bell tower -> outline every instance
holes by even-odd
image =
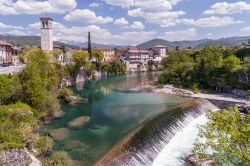
[[[40,16],[41,27],[40,25],[41,33],[41,46],[42,50],[46,51],[50,51],[53,50],[53,36],[52,25],[53,19],[49,17],[45,16],[41,17]]]

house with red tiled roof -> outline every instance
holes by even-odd
[[[19,60],[20,48],[16,46],[14,46],[11,44],[3,40],[0,40],[0,65],[7,64],[14,64],[19,63]]]

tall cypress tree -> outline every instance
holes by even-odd
[[[91,36],[89,31],[88,33],[88,50],[90,61],[92,58],[92,54],[91,41]]]

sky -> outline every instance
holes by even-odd
[[[207,38],[212,39],[216,39],[224,37],[241,36],[250,36],[250,0],[158,0],[0,0],[0,34],[25,35],[40,35],[40,28],[39,17],[46,15],[54,18],[53,27],[54,40],[63,41],[72,41],[87,42],[87,32],[90,31],[92,35],[92,41],[96,43],[105,44],[130,45],[136,45],[155,38],[161,38],[169,41],[194,40]]]

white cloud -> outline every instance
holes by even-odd
[[[140,8],[144,10],[159,10],[171,10],[173,5],[175,5],[181,1],[183,0],[102,0],[105,2],[110,5],[115,6],[119,6],[124,8],[128,8],[133,7]]]
[[[196,29],[192,28],[186,30],[172,31],[165,32],[164,38],[167,40],[172,41],[188,40],[195,39],[197,37],[197,33]]]
[[[184,0],[169,0],[169,2],[173,5],[175,5],[180,2]]]
[[[110,5],[115,6],[120,6],[124,8],[129,8],[127,7],[133,6],[134,2],[134,0],[103,0],[104,2]]]
[[[53,25],[53,29],[54,39],[59,40],[68,40],[86,42],[88,38],[87,35],[89,31],[91,32],[92,40],[93,42],[98,43],[118,44],[121,45],[135,45],[146,41],[155,38],[157,33],[153,31],[128,32],[124,32],[117,34],[112,34],[107,30],[95,25],[85,26],[81,26],[83,27],[76,26],[68,27],[60,23],[54,21]],[[40,23],[38,22],[29,25],[29,28],[35,30],[39,32],[40,27]]]
[[[17,29],[21,30],[24,29],[24,28],[20,26],[8,25],[0,22],[0,29]]]
[[[209,10],[204,11],[204,14],[210,15],[217,14],[229,14],[240,13],[244,11],[250,11],[250,3],[244,2],[245,1],[241,1],[234,3],[223,2],[215,3],[214,6],[213,4]]]
[[[137,7],[143,9],[145,12],[146,10],[153,11],[151,10],[156,11],[160,11],[165,10],[163,11],[167,10],[167,11],[172,9],[172,5],[169,1],[165,0],[153,0],[155,1],[149,0],[135,0],[135,4],[132,6]]]
[[[142,30],[146,27],[143,25],[144,24],[139,21],[134,21],[132,25],[130,25],[130,28],[135,29]]]
[[[138,8],[139,9],[129,10],[128,11],[128,15],[132,17],[140,17],[146,20],[147,22],[152,23],[159,24],[163,27],[167,27],[175,25],[175,24],[174,20],[181,16],[185,14],[185,12],[183,11],[174,11],[156,12],[144,12],[142,9]]]
[[[77,9],[75,10],[74,10],[67,14],[64,18],[65,20],[70,21],[86,21],[87,23],[96,24],[103,24],[108,23],[113,21],[113,18],[110,17],[96,16],[95,12],[88,9]]]
[[[102,6],[102,3],[91,3],[90,5],[89,3],[89,7],[96,8],[97,8]]]
[[[127,25],[130,23],[123,17],[120,18],[115,20],[114,23],[116,25]]]
[[[182,24],[189,25],[193,25],[201,27],[219,27],[226,26],[234,24],[239,24],[243,22],[239,20],[235,20],[234,18],[230,17],[220,17],[212,16],[210,17],[200,18],[196,20],[192,19],[177,19],[175,20],[175,24]]]
[[[250,34],[250,26],[246,26],[248,27],[245,27],[239,30],[242,32],[248,34]]]
[[[8,34],[20,36],[24,36],[28,35],[28,34],[20,30],[16,30],[18,29],[7,32]]]
[[[116,35],[112,35],[111,38],[112,42],[120,45],[136,45],[152,39],[156,38],[157,32],[153,31],[141,31],[139,32],[124,32],[120,34]]]
[[[47,0],[43,1],[37,0],[1,0],[0,3],[0,14],[4,15],[15,14],[41,14],[46,12],[47,13],[59,13],[61,14],[72,10],[76,8],[77,4],[76,0]]]
[[[161,25],[161,27],[164,27],[175,26],[174,20],[185,14],[185,12],[183,11],[172,11],[173,6],[182,1],[183,0],[153,0],[155,1],[149,0],[102,0],[104,1],[108,4],[115,6],[120,6],[124,8],[128,8],[128,15],[132,17],[138,17],[143,18],[146,22],[147,23],[152,23]]]

